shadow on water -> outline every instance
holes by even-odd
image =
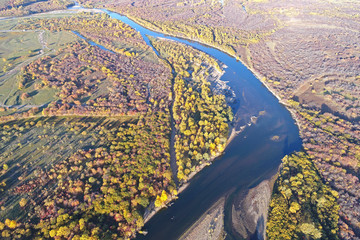
[[[250,240],[262,240],[264,239],[262,234],[265,230],[265,221],[264,216],[262,216],[258,219],[257,224],[257,229],[256,227],[257,231],[253,234],[254,235],[250,237]]]

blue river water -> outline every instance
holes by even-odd
[[[257,122],[247,127],[231,141],[225,150],[224,154],[216,159],[213,164],[199,172],[190,182],[189,186],[179,194],[179,198],[169,207],[160,211],[145,224],[144,229],[148,231],[147,236],[139,235],[137,239],[152,239],[160,240],[177,239],[216,202],[223,197],[239,191],[248,189],[273,176],[277,171],[282,159],[285,155],[301,149],[302,144],[299,134],[299,130],[287,109],[279,103],[278,99],[260,82],[248,68],[231,56],[217,49],[202,44],[152,31],[143,27],[126,17],[116,13],[103,9],[110,17],[117,19],[131,26],[141,34],[147,44],[151,46],[148,36],[165,38],[189,45],[214,57],[226,65],[225,72],[221,79],[228,82],[236,96],[236,101],[232,106],[235,116],[233,126],[236,130],[250,122],[251,116],[259,116],[260,111],[266,112],[258,118]],[[230,224],[226,222],[227,217],[225,217],[225,229],[228,233],[229,239],[236,239],[236,236],[231,236]],[[272,141],[272,136],[279,136],[278,140]],[[225,216],[232,213],[225,211]]]

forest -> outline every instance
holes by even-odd
[[[147,27],[175,35],[206,43],[234,55],[250,68],[258,77],[280,100],[293,114],[298,123],[304,144],[304,154],[314,165],[323,185],[331,187],[331,191],[337,191],[340,197],[335,200],[340,207],[339,218],[332,218],[338,225],[340,238],[349,240],[360,239],[359,171],[360,164],[359,151],[359,75],[359,34],[359,1],[350,1],[345,4],[341,2],[310,0],[307,4],[294,0],[280,3],[276,0],[260,1],[226,1],[222,2],[209,0],[199,1],[178,0],[173,2],[153,0],[133,3],[129,0],[117,1],[107,3],[90,0],[80,0],[85,5],[101,5],[126,15]]]
[[[268,237],[272,239],[284,238],[343,239],[357,239],[360,233],[359,136],[359,67],[359,35],[359,4],[354,0],[345,5],[338,2],[312,0],[305,6],[295,0],[287,1],[281,8],[275,0],[263,1],[187,1],[179,0],[170,2],[154,0],[133,2],[129,0],[105,2],[89,0],[79,0],[82,5],[103,7],[125,14],[143,25],[156,30],[207,43],[233,55],[245,63],[291,112],[298,123],[304,144],[304,151],[285,158],[275,186],[268,221]],[[104,117],[141,119],[149,114],[162,113],[175,120],[176,134],[175,146],[178,166],[177,177],[183,181],[223,150],[231,114],[222,97],[215,94],[208,82],[204,81],[213,75],[222,66],[191,49],[161,40],[152,40],[164,61],[158,59],[132,30],[115,21],[108,25],[105,16],[84,14],[74,18],[31,20],[18,29],[53,31],[70,33],[70,23],[74,23],[76,32],[88,39],[100,44],[113,52],[103,51],[82,41],[73,42],[55,53],[39,58],[22,68],[16,79],[18,88],[12,98],[14,105],[27,104],[33,107],[19,110],[9,105],[0,108],[1,122],[21,125],[15,121],[26,121],[41,117]],[[0,16],[19,15],[65,8],[69,1],[4,1],[0,6]],[[14,229],[32,234],[40,234],[32,226],[26,229],[23,221],[9,216],[0,218],[0,228],[7,238],[19,237]],[[0,191],[9,192],[9,168],[13,167],[11,153],[9,149],[1,163]],[[148,199],[150,204],[154,200],[158,207],[171,199],[171,188],[160,190]],[[128,231],[101,232],[98,236],[110,234],[131,235],[136,231],[135,217]],[[3,59],[4,73],[13,67],[12,60]],[[92,234],[85,230],[70,234],[88,236]],[[60,229],[55,225],[47,228],[55,235]],[[329,221],[324,221],[324,209],[330,210]],[[149,63],[148,70],[155,69],[150,75],[142,75]],[[29,202],[25,197],[18,202],[27,207]],[[49,92],[56,93],[54,98],[44,98]],[[211,136],[204,131],[218,128]],[[9,142],[10,135],[4,133],[2,138]],[[73,65],[80,67],[73,72],[69,68]],[[80,221],[71,223],[80,229]],[[312,193],[319,190],[321,194],[317,197]],[[60,71],[70,71],[65,77]],[[90,150],[85,143],[83,151]],[[127,71],[115,71],[124,67]],[[155,99],[160,92],[161,98]],[[141,213],[144,209],[135,210]],[[104,25],[109,32],[104,31]],[[169,116],[172,109],[174,114]]]
[[[28,239],[56,237],[60,239],[81,239],[93,237],[93,239],[121,237],[131,237],[143,226],[143,211],[156,196],[168,196],[176,195],[176,189],[172,179],[169,163],[169,118],[165,113],[159,112],[131,120],[87,117],[83,118],[76,117],[68,118],[46,117],[5,123],[1,125],[3,137],[6,141],[2,146],[13,150],[2,154],[2,166],[1,179],[3,183],[1,202],[3,208],[1,215],[2,237],[10,239]],[[38,157],[56,150],[59,152],[51,160],[45,156],[39,163],[37,158],[30,160],[25,157],[29,155],[29,150],[37,152]],[[52,139],[41,146],[31,139]],[[60,152],[65,146],[67,155],[71,151],[70,157],[64,157]],[[14,156],[14,150],[23,152],[23,156]],[[167,203],[163,197],[161,204]],[[68,138],[69,133],[76,136]],[[92,147],[86,147],[85,141]]]
[[[142,56],[157,61],[157,60],[149,51],[150,47],[145,43],[140,34],[129,26],[118,20],[110,18],[107,14],[94,14],[85,12],[81,12],[71,17],[57,18],[29,19],[17,28],[24,29],[42,29],[52,31],[52,32],[65,31],[77,32],[85,38],[103,46],[108,49],[126,56]]]
[[[321,179],[314,165],[310,160],[306,153],[301,152],[285,157],[282,162],[282,168],[276,183],[272,199],[270,204],[269,217],[269,221],[267,227],[267,235],[269,239],[338,239],[338,217],[339,206],[336,201],[339,196],[337,192],[332,190],[329,186],[323,184]]]
[[[173,115],[176,129],[175,146],[178,169],[177,177],[181,181],[186,181],[191,172],[199,171],[199,166],[209,164],[213,158],[224,151],[229,133],[229,129],[228,122],[231,122],[233,117],[231,109],[226,103],[224,95],[213,94],[210,83],[207,79],[211,72],[218,71],[222,71],[217,61],[208,55],[185,45],[169,41],[152,39],[151,43],[158,50],[160,54],[171,66],[175,73],[174,84],[173,88],[175,96],[173,107]]]
[[[200,165],[210,164],[211,160],[224,150],[232,117],[231,109],[227,104],[224,96],[213,93],[209,80],[221,74],[221,64],[209,56],[192,48],[153,38],[152,42],[160,54],[159,58],[135,30],[117,20],[111,20],[102,14],[80,14],[71,16],[22,19],[13,28],[17,30],[44,30],[44,41],[54,33],[75,35],[73,40],[61,47],[49,45],[47,52],[21,67],[16,74],[16,90],[13,94],[13,104],[1,106],[0,129],[0,192],[0,234],[3,239],[133,239],[144,225],[144,213],[150,209],[159,210],[176,198],[178,188],[175,184],[175,178],[185,183],[193,172],[197,172]],[[174,177],[170,165],[170,131],[176,131],[175,145],[178,175]],[[86,41],[93,41],[104,46],[107,50],[91,45]],[[72,30],[84,36],[86,40],[78,39]],[[175,130],[171,127],[174,118]]]

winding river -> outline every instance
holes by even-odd
[[[229,143],[223,155],[219,157],[208,167],[204,169],[193,178],[187,188],[179,194],[179,198],[169,207],[160,211],[145,224],[144,229],[148,231],[147,236],[139,235],[137,239],[149,239],[160,240],[177,239],[216,202],[223,196],[228,196],[232,193],[248,189],[255,186],[264,180],[272,177],[277,171],[283,156],[301,148],[301,141],[298,128],[287,109],[279,103],[278,99],[260,82],[248,68],[231,56],[217,49],[194,42],[152,31],[141,26],[125,16],[107,10],[101,9],[111,17],[119,20],[129,25],[140,32],[146,43],[155,50],[150,43],[148,36],[173,40],[182,43],[189,45],[214,57],[226,65],[225,73],[221,79],[227,82],[236,95],[236,101],[232,106],[235,116],[234,129],[239,130],[242,125],[249,125]],[[259,117],[255,124],[248,124],[252,116],[258,116],[262,110],[266,113]],[[273,136],[280,136],[277,141],[271,140]],[[225,228],[230,225],[225,222]],[[225,216],[230,213],[225,212]]]
[[[149,233],[145,236],[139,236],[138,239],[152,239],[156,240],[167,239],[177,239],[208,209],[220,198],[230,193],[255,186],[262,181],[269,178],[275,174],[283,156],[301,148],[301,141],[298,130],[290,114],[284,106],[280,104],[277,98],[269,92],[250,70],[234,58],[219,50],[194,42],[158,33],[145,28],[126,17],[109,11],[104,10],[110,17],[120,20],[140,32],[147,44],[151,46],[148,36],[165,38],[189,45],[210,55],[227,65],[226,71],[221,79],[228,82],[228,84],[236,94],[236,102],[232,107],[234,111],[236,120],[234,124],[235,129],[239,129],[243,125],[249,123],[251,116],[258,116],[260,111],[265,111],[265,114],[259,117],[256,123],[248,127],[234,138],[227,147],[224,154],[215,160],[213,164],[200,172],[190,181],[190,185],[181,193],[173,205],[157,213],[144,227]],[[275,141],[270,139],[274,136],[280,136],[279,140]]]
[[[244,125],[248,125],[240,134],[236,135],[227,147],[223,155],[219,157],[210,166],[205,168],[192,179],[188,187],[179,194],[179,198],[169,207],[160,211],[145,224],[144,229],[148,231],[147,236],[140,235],[137,239],[149,239],[160,240],[177,239],[216,202],[224,196],[228,196],[232,193],[248,189],[273,176],[276,172],[283,156],[301,148],[301,141],[298,128],[287,109],[279,103],[278,99],[256,78],[252,72],[236,59],[217,49],[194,42],[158,33],[145,28],[126,17],[107,10],[102,10],[111,17],[122,21],[140,32],[146,43],[151,46],[148,36],[165,38],[189,45],[206,53],[216,58],[227,66],[226,71],[221,79],[227,82],[236,95],[236,101],[232,106],[235,115],[234,128],[238,130]],[[249,125],[251,116],[258,116],[256,123]],[[273,136],[280,136],[276,141],[271,140]],[[78,5],[72,9],[80,9]],[[266,113],[259,116],[261,111]],[[225,211],[225,216],[230,213]]]

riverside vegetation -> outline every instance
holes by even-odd
[[[2,166],[1,229],[3,238],[15,239],[48,237],[66,238],[71,237],[75,238],[126,237],[133,236],[142,225],[142,213],[149,203],[160,196],[176,194],[168,160],[169,142],[169,119],[167,98],[170,88],[170,70],[161,64],[135,59],[131,56],[115,54],[91,46],[83,41],[77,40],[64,47],[23,67],[17,77],[16,100],[8,106],[3,106],[2,133]],[[52,88],[56,99],[38,98],[43,102],[38,106],[32,106],[36,96]],[[29,109],[16,110],[16,106],[21,104],[28,105]],[[29,26],[26,22],[18,25],[19,30]],[[152,67],[152,71],[143,72],[139,69],[147,70],[142,65]],[[128,29],[128,34],[133,34],[132,29]],[[120,81],[129,81],[128,85]],[[162,197],[163,204],[167,200]],[[158,104],[152,104],[156,99]],[[92,17],[96,20],[98,15]]]
[[[178,170],[177,176],[179,180],[186,180],[190,173],[194,172],[199,165],[209,163],[213,157],[224,150],[228,134],[228,122],[232,121],[232,115],[231,108],[227,105],[224,95],[217,94],[213,94],[210,88],[210,83],[207,79],[211,72],[218,71],[222,71],[217,61],[206,54],[185,45],[169,41],[152,39],[152,44],[159,52],[161,57],[165,58],[171,66],[176,75],[174,79],[174,89],[175,97],[173,106],[175,126],[177,131],[175,147]]]
[[[222,2],[209,0],[201,1],[148,1],[144,2],[120,1],[105,3],[89,0],[81,0],[83,4],[96,6],[100,4],[119,12],[125,14],[150,28],[171,34],[200,41],[219,48],[239,58],[253,70],[258,76],[281,100],[293,113],[298,122],[304,143],[304,151],[289,157],[294,172],[281,171],[274,190],[273,201],[282,201],[281,208],[270,208],[268,237],[277,237],[272,229],[286,228],[285,236],[290,239],[306,237],[311,238],[326,238],[335,233],[332,237],[338,236],[342,239],[360,239],[360,208],[359,201],[360,195],[359,172],[360,161],[359,154],[359,81],[360,71],[358,63],[359,59],[359,2],[350,0],[346,5],[339,2],[311,0],[304,4],[297,1],[288,1],[281,4],[274,0],[264,1],[226,1]],[[292,182],[297,173],[302,174],[304,168],[314,169],[312,173],[313,179],[320,179],[317,184],[306,181],[298,185],[299,191],[308,192],[323,188],[326,197],[300,197],[296,194],[292,195],[291,202],[279,193],[278,187],[288,188],[286,180]],[[325,216],[316,210],[320,198],[322,204],[333,211],[329,220],[333,223],[324,223]],[[298,216],[299,222],[281,225],[281,221]],[[299,209],[294,213],[290,211],[292,201]],[[280,221],[279,217],[274,211],[288,214]]]
[[[36,52],[30,62],[18,62],[10,69],[4,69],[3,81],[0,89],[13,84],[7,95],[2,97],[0,132],[1,141],[0,170],[0,232],[2,239],[86,239],[133,238],[144,224],[143,213],[152,204],[159,209],[176,197],[177,191],[170,165],[170,131],[177,131],[175,146],[178,164],[178,178],[184,183],[198,166],[222,152],[228,135],[228,123],[232,117],[231,109],[227,105],[223,96],[214,94],[208,83],[211,71],[221,71],[220,65],[213,58],[192,48],[162,40],[151,39],[160,54],[159,59],[136,31],[119,21],[111,20],[100,14],[80,14],[72,16],[66,15],[58,17],[47,15],[37,18],[27,18],[3,20],[2,28],[10,27],[15,30],[44,31],[43,44],[47,47],[43,53]],[[49,39],[64,33],[71,35],[73,40],[62,45],[50,43]],[[102,45],[109,50],[104,50],[76,37],[71,31],[76,31],[86,38]],[[172,117],[175,121],[176,130],[171,129]],[[12,61],[10,52],[6,61]],[[6,78],[11,70],[11,78]]]
[[[304,140],[304,155],[315,167],[323,185],[327,185],[340,194],[335,203],[330,198],[328,204],[332,204],[334,210],[340,205],[339,218],[333,217],[332,220],[337,223],[339,235],[342,239],[358,239],[359,233],[359,170],[359,147],[358,100],[357,96],[359,75],[358,62],[359,57],[357,49],[358,35],[358,6],[356,1],[349,1],[348,5],[342,5],[333,1],[322,1],[311,0],[306,6],[300,5],[298,1],[288,1],[280,8],[275,1],[268,1],[225,1],[223,5],[216,1],[175,1],[169,4],[157,1],[148,1],[144,7],[141,2],[123,1],[116,1],[105,3],[106,7],[129,15],[159,30],[163,29],[170,33],[192,38],[214,45],[221,42],[221,49],[237,56],[250,67],[269,88],[273,90],[294,113],[300,125],[301,135]],[[320,232],[322,237],[326,236],[320,226],[316,211],[300,211],[296,213],[303,215],[301,224],[311,224],[303,226],[315,226],[312,232]],[[303,233],[298,227],[299,232],[289,231],[293,238],[302,234],[315,237],[309,233]],[[88,5],[105,4],[88,0],[80,2]],[[291,205],[283,204],[283,210],[288,213]],[[4,108],[6,116],[14,109]],[[174,23],[178,28],[170,28],[168,23]],[[186,28],[194,30],[190,33],[186,32]],[[293,197],[292,201],[298,201],[297,197]],[[309,162],[301,161],[301,165]],[[273,221],[270,217],[269,224]],[[274,199],[278,196],[274,193]],[[305,183],[313,187],[310,183]]]

